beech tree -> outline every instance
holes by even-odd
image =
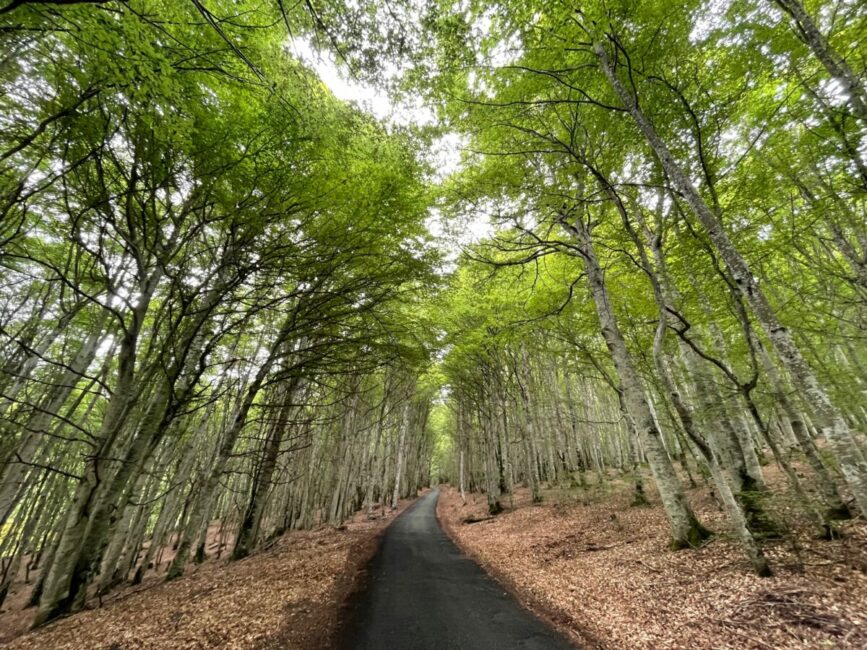
[[[286,531],[341,524],[359,510],[380,517],[433,480],[451,480],[464,496],[481,490],[493,515],[511,506],[517,487],[526,486],[533,501],[615,475],[629,480],[636,508],[658,498],[668,518],[672,549],[695,548],[714,533],[695,514],[690,491],[701,480],[710,487],[744,556],[760,576],[772,574],[761,542],[786,532],[776,501],[790,497],[822,536],[834,536],[838,519],[867,515],[865,312],[867,301],[865,20],[859,3],[791,0],[550,2],[256,2],[252,0],[56,2],[9,0],[0,9],[0,497],[0,603],[22,571],[32,579],[36,626],[85,607],[87,598],[154,575],[174,579],[208,556],[240,560]],[[328,51],[356,81],[376,84],[398,101],[426,102],[436,122],[408,127],[376,119],[359,106],[339,100],[295,52],[300,41]],[[429,151],[442,135],[465,143],[459,169],[433,168]],[[461,252],[448,239],[453,224],[470,220],[491,228]],[[771,460],[786,479],[782,489],[766,481]]]
[[[792,490],[824,534],[833,534],[833,519],[864,511],[863,407],[858,358],[863,355],[861,269],[863,234],[864,162],[860,152],[863,63],[858,37],[864,18],[847,5],[821,16],[797,2],[680,3],[664,3],[504,4],[443,2],[424,25],[431,44],[416,60],[425,73],[412,80],[441,101],[441,116],[467,135],[465,169],[444,188],[444,204],[456,215],[491,219],[496,231],[462,260],[452,304],[454,346],[446,363],[455,401],[457,446],[464,463],[474,434],[483,440],[475,465],[484,478],[492,512],[509,483],[486,475],[508,472],[507,455],[530,456],[510,464],[536,497],[539,463],[562,452],[567,473],[581,470],[568,451],[577,439],[542,452],[524,444],[510,451],[487,409],[503,410],[502,426],[535,435],[545,425],[528,410],[483,395],[508,377],[510,338],[539,351],[523,363],[542,369],[566,353],[573,374],[584,375],[583,358],[617,396],[609,410],[639,448],[639,465],[647,461],[670,522],[673,546],[694,546],[708,533],[693,516],[673,461],[693,456],[708,473],[744,551],[759,574],[771,573],[757,540],[780,529],[764,505],[768,495],[760,459],[768,449],[787,476]],[[488,323],[488,338],[468,337],[463,291],[484,292],[497,307],[484,315],[470,306],[470,323]],[[792,450],[803,455],[814,474],[804,483],[792,469]],[[559,476],[542,464],[542,480],[558,482]],[[529,369],[511,371],[519,390]],[[570,433],[558,422],[551,443]],[[564,374],[560,392],[573,385]],[[478,424],[467,416],[478,408]]]
[[[3,595],[26,557],[40,576],[32,600],[39,605],[36,625],[83,607],[92,584],[100,594],[161,564],[161,548],[175,546],[167,577],[179,577],[190,559],[204,560],[218,520],[217,556],[233,537],[231,557],[238,560],[276,533],[326,522],[337,526],[366,500],[392,504],[425,482],[426,410],[414,387],[427,359],[428,342],[408,327],[408,313],[422,286],[430,286],[436,254],[426,232],[425,170],[410,132],[390,132],[362,112],[337,100],[286,48],[287,27],[308,30],[315,19],[303,9],[287,16],[277,5],[110,3],[12,3],[4,8],[2,224],[3,304],[2,447]]]

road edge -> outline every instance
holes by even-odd
[[[550,628],[562,635],[575,649],[588,650],[609,650],[592,633],[582,628],[576,629],[568,623],[564,615],[532,594],[520,589],[510,577],[477,555],[473,550],[466,547],[453,532],[451,523],[441,514],[442,499],[438,497],[435,512],[436,518],[441,528],[460,551],[483,569],[485,573],[508,593],[525,609],[529,611]],[[445,490],[453,490],[452,486],[439,486],[440,497]]]

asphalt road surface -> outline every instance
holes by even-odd
[[[350,607],[349,618],[342,640],[344,650],[501,650],[515,649],[556,650],[573,648],[566,640],[522,607],[457,548],[440,527],[435,515],[438,492],[433,491],[417,501],[387,529],[379,551],[370,568],[369,586]]]

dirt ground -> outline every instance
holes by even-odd
[[[141,585],[117,590],[99,607],[94,601],[87,610],[32,632],[26,632],[36,609],[21,610],[30,588],[20,584],[0,616],[0,647],[11,650],[130,650],[134,649],[187,650],[211,648],[244,649],[290,649],[317,650],[331,647],[339,626],[344,603],[361,584],[366,565],[375,552],[381,532],[412,501],[404,501],[396,513],[387,512],[385,517],[368,522],[361,512],[339,530],[329,528],[285,534],[266,549],[238,562],[214,559],[188,569],[188,575],[167,584],[158,575],[151,574]]]
[[[724,519],[709,494],[701,488],[691,490],[689,495],[702,521],[718,534],[699,549],[672,552],[667,547],[667,521],[654,494],[651,507],[630,507],[630,486],[623,481],[588,489],[546,490],[542,504],[531,505],[528,491],[520,488],[512,501],[504,499],[505,513],[489,518],[484,495],[469,495],[466,505],[454,488],[443,488],[438,516],[455,541],[528,606],[541,614],[583,648],[628,649],[744,649],[867,648],[867,524],[850,522],[841,527],[842,538],[831,541],[818,540],[786,503],[775,504],[774,516],[790,530],[783,540],[766,540],[763,545],[776,576],[762,579],[752,574],[745,558],[726,533]]]

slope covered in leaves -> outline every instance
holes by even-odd
[[[372,520],[360,512],[339,529],[324,527],[310,531],[291,531],[260,552],[240,562],[210,561],[181,579],[167,583],[156,580],[115,594],[101,606],[94,600],[88,610],[11,640],[9,636],[23,632],[20,617],[0,617],[0,638],[10,639],[3,647],[12,650],[139,650],[188,650],[208,648],[317,650],[332,647],[345,601],[362,583],[363,570],[376,549],[379,535],[412,500],[401,502],[398,510]]]
[[[724,535],[696,550],[674,554],[667,548],[666,521],[661,506],[631,508],[628,486],[618,482],[603,489],[546,490],[544,504],[531,505],[528,490],[519,490],[514,498],[514,508],[496,517],[487,516],[485,500],[476,496],[464,504],[457,489],[444,490],[437,514],[455,540],[525,603],[572,637],[581,647],[612,649],[728,649],[863,648],[867,642],[867,575],[867,526],[861,523],[847,525],[845,538],[831,542],[815,540],[798,529],[788,541],[768,542],[766,551],[778,568],[776,577],[763,579],[750,574],[733,541]],[[693,490],[698,512],[717,529],[724,531],[725,522],[710,496],[701,489]]]

